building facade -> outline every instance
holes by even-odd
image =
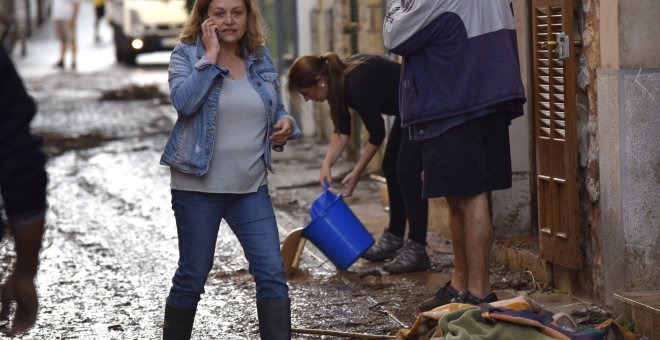
[[[512,189],[492,193],[492,213],[497,237],[532,238],[544,271],[541,276],[559,290],[614,306],[616,297],[627,292],[660,290],[660,196],[660,103],[660,46],[655,43],[660,35],[660,25],[654,24],[660,16],[660,2],[653,0],[626,1],[620,0],[513,0],[522,73],[528,99],[524,117],[515,120],[510,128],[514,185]],[[297,2],[298,54],[321,54],[331,50],[344,58],[356,52],[391,56],[382,45],[382,22],[385,4],[383,0],[303,0]],[[301,116],[306,135],[327,138],[331,124],[324,113],[326,106],[315,104],[302,109]],[[442,209],[442,204],[435,204],[431,209]]]

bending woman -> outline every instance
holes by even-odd
[[[431,265],[425,249],[428,218],[428,203],[422,196],[422,153],[421,144],[410,140],[401,128],[398,99],[400,64],[378,56],[362,55],[353,56],[344,62],[335,53],[328,53],[324,56],[307,55],[297,58],[290,69],[288,76],[288,90],[295,101],[299,94],[306,101],[312,100],[319,102],[328,101],[334,129],[321,169],[319,181],[332,183],[331,169],[347,146],[351,133],[350,107],[358,113],[369,134],[369,138],[355,167],[341,182],[345,188],[345,197],[352,194],[366,166],[373,158],[386,136],[385,122],[381,114],[395,117],[387,143],[382,164],[382,169],[387,181],[390,221],[382,236],[362,257],[373,262],[393,259],[383,265],[383,269],[391,273],[403,273],[424,270]],[[410,225],[408,239],[404,242],[406,222]]]
[[[259,14],[256,0],[196,0],[189,21],[181,36],[182,43],[177,45],[172,53],[169,68],[169,81],[172,102],[178,117],[161,159],[161,164],[170,166],[172,203],[177,226],[179,255],[178,265],[166,303],[163,339],[190,339],[197,306],[212,265],[220,223],[223,218],[239,240],[256,284],[256,299],[261,339],[290,339],[290,303],[283,261],[280,255],[278,230],[268,188],[267,171],[271,169],[271,149],[301,135],[294,119],[285,112],[279,96],[278,76],[268,51],[263,47],[264,39],[263,21]]]

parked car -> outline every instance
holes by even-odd
[[[114,40],[117,61],[129,65],[134,65],[138,54],[161,51],[170,51],[178,41],[178,37],[188,17],[185,0],[105,0],[107,18],[114,31]]]

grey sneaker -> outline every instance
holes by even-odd
[[[394,274],[399,274],[420,271],[427,270],[430,266],[430,261],[424,246],[409,239],[407,239],[404,245],[395,256],[392,261],[388,262],[383,265],[383,269],[388,272]]]
[[[382,261],[393,258],[398,250],[402,247],[404,243],[402,237],[399,237],[387,231],[385,231],[379,240],[369,249],[361,257],[372,262]]]

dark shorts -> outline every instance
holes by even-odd
[[[46,204],[47,174],[45,170],[46,158],[44,154],[37,148],[26,148],[8,157],[0,159],[0,191],[4,204],[4,208],[7,216],[11,224],[21,224],[21,221],[27,220],[31,220],[43,214],[46,208]],[[3,166],[6,164],[12,166]]]
[[[508,127],[510,123],[509,115],[505,112],[495,112],[479,118],[474,119],[455,127],[436,137],[423,141],[423,165],[424,173],[423,196],[428,198],[433,197],[467,197],[495,190],[510,188],[512,183],[510,148]]]

